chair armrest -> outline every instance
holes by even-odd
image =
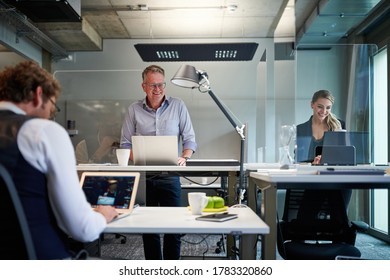
[[[368,230],[369,229],[369,225],[366,223],[362,221],[351,221],[352,227],[356,229],[358,231],[363,232]]]

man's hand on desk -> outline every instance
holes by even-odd
[[[181,166],[186,166],[186,164],[187,158],[183,157],[179,157],[178,160],[178,165]]]
[[[188,159],[190,159],[193,153],[194,152],[190,149],[186,149],[182,152],[181,157],[178,158],[178,165],[181,166],[186,166],[186,163]]]

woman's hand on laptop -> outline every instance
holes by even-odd
[[[116,211],[114,207],[110,206],[99,205],[95,208],[95,212],[96,211],[103,215],[106,219],[107,223],[111,222],[112,220],[118,216],[118,212]]]
[[[312,163],[313,165],[317,165],[320,164],[321,159],[321,155],[319,155],[315,157]]]

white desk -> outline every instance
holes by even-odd
[[[252,242],[256,239],[259,234],[264,235],[269,233],[269,228],[257,214],[249,208],[230,208],[228,213],[237,213],[239,218],[223,222],[213,222],[199,221],[195,220],[196,216],[191,214],[187,207],[137,207],[130,216],[118,220],[108,224],[104,232],[107,233],[167,233],[190,234],[222,234],[241,235],[240,248],[240,255],[241,259],[252,259],[256,254],[256,247]],[[250,236],[253,238],[248,238]]]
[[[205,177],[224,176],[228,178],[228,205],[232,205],[238,203],[235,201],[236,195],[234,187],[236,184],[237,178],[237,174],[240,170],[240,167],[236,165],[222,166],[215,165],[205,166],[142,166],[138,165],[120,166],[116,164],[80,164],[76,166],[78,173],[86,171],[100,171],[113,172],[117,171],[140,172],[144,172],[153,173],[166,176],[192,176]]]
[[[257,189],[262,190],[262,199],[261,216],[265,222],[270,226],[270,234],[263,237],[262,244],[262,259],[276,259],[277,225],[277,200],[276,193],[277,189],[287,189],[291,188],[302,189],[363,189],[390,188],[390,176],[384,175],[360,175],[356,174],[350,175],[318,175],[314,174],[317,169],[322,169],[324,168],[314,167],[311,170],[306,168],[300,172],[294,173],[287,170],[283,175],[282,171],[256,172],[249,172],[248,200],[248,204],[252,209],[256,209],[256,197]],[[342,167],[334,167],[336,168],[343,169]],[[358,166],[354,169],[362,168]]]
[[[190,173],[197,172],[227,172],[238,171],[240,170],[239,166],[232,165],[230,166],[217,166],[213,165],[207,166],[178,166],[174,165],[158,166],[147,166],[137,165],[119,166],[116,164],[77,164],[77,171],[139,171],[139,172],[143,171],[156,172],[192,172]]]

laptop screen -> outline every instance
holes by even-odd
[[[140,173],[134,172],[113,172],[109,173],[101,172],[84,172],[81,177],[80,184],[86,196],[88,202],[94,207],[98,205],[110,205],[118,209],[128,209],[133,207],[139,182]]]
[[[324,133],[323,144],[324,146],[339,145],[350,145],[348,137],[347,131],[343,130],[341,131],[327,131]]]
[[[178,159],[178,136],[132,136],[132,144],[133,160],[135,165],[177,165]]]
[[[356,154],[356,164],[366,164],[371,162],[370,143],[369,134],[368,132],[346,131],[328,131],[324,133],[324,138],[323,145],[326,146],[334,146],[332,145],[341,146],[354,146]]]
[[[316,154],[321,154],[321,158],[320,163],[322,165],[356,165],[356,155],[355,148],[354,146],[338,145],[331,145],[329,146],[317,146],[316,149]]]

